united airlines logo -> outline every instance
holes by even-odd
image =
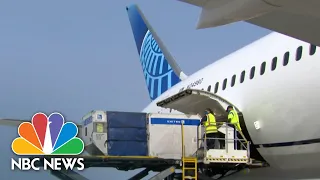
[[[148,88],[150,95],[150,97],[152,100],[156,98],[168,89],[180,81],[178,77],[175,74],[173,70],[165,58],[157,43],[153,37],[150,31],[148,30],[144,38],[141,49],[140,54],[140,60],[142,65],[145,78]]]

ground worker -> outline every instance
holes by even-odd
[[[242,139],[240,134],[241,130],[240,124],[239,122],[239,118],[237,113],[233,108],[233,106],[228,106],[226,112],[228,112],[228,119],[230,123],[235,127],[233,127],[235,130],[235,139],[241,139]],[[239,140],[236,141],[238,142],[234,144],[236,145],[240,148],[241,145]],[[236,146],[235,147],[235,149],[237,149]]]
[[[207,149],[214,149],[215,147],[215,143],[216,139],[213,138],[224,138],[224,134],[223,134],[218,131],[216,119],[213,112],[210,108],[207,108],[204,113],[205,114],[201,120],[201,122],[200,124],[204,126],[205,130],[206,139],[207,143]],[[220,148],[223,148],[224,146],[224,139],[221,139],[219,140],[220,144]]]

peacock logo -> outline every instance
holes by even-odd
[[[40,112],[33,115],[31,122],[25,122],[20,124],[18,128],[18,133],[20,137],[16,138],[12,143],[11,147],[13,152],[18,155],[78,155],[82,153],[84,149],[84,143],[80,138],[76,137],[78,133],[78,129],[76,125],[72,122],[65,122],[63,115],[57,112],[50,114],[48,118],[46,114]]]

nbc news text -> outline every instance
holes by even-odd
[[[16,169],[24,171],[32,170],[39,171],[41,166],[45,170],[61,170],[63,169],[68,170],[72,170],[77,167],[77,170],[83,170],[85,167],[83,162],[85,158],[53,158],[47,159],[43,158],[43,160],[39,158],[19,158],[15,160],[16,159],[11,158],[11,170],[15,170]]]

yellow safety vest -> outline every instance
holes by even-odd
[[[213,114],[209,113],[211,114],[207,114],[207,121],[204,123],[205,129],[206,134],[211,133],[215,133],[219,132],[217,130],[216,120]]]
[[[241,131],[240,123],[239,122],[239,118],[237,112],[235,110],[231,110],[230,112],[229,110],[228,119],[231,119],[231,122],[230,123],[234,125],[237,129],[239,131]]]

